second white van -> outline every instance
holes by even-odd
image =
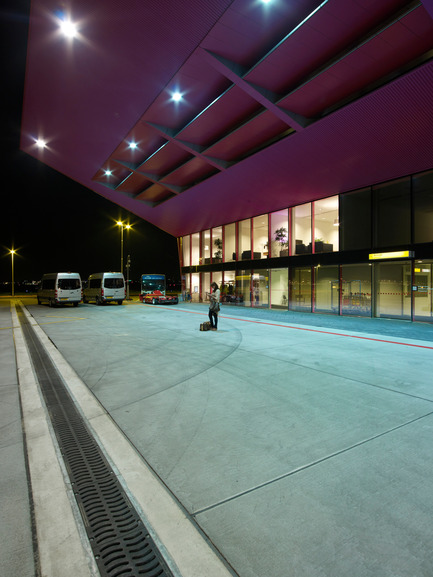
[[[125,298],[125,282],[123,274],[118,272],[102,272],[92,274],[88,277],[87,286],[83,292],[83,302],[94,302],[98,305],[102,305],[111,302],[117,302],[120,306]]]

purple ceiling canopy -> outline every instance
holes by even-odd
[[[81,0],[62,4],[49,0],[32,1],[23,114],[21,148],[62,173],[166,231],[177,236],[287,207],[433,167],[433,1],[369,0],[212,0],[107,0],[96,2]],[[69,20],[76,25],[76,37],[64,37],[59,26]]]

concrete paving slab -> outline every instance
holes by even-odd
[[[288,473],[307,464],[326,457],[428,413],[433,409],[432,403],[412,398],[404,398],[385,390],[368,387],[326,374],[318,376],[316,370],[312,375],[298,368],[290,373],[289,379],[284,380],[285,374],[265,382],[231,375],[225,370],[214,368],[184,384],[179,390],[175,389],[112,412],[114,418],[147,460],[191,513]]]
[[[430,577],[433,573],[433,556],[431,548],[433,533],[433,478],[430,467],[425,467],[431,460],[431,438],[433,431],[433,419],[431,415],[420,420],[290,476],[198,515],[198,520],[209,536],[231,561],[235,569],[243,577],[261,577],[265,575],[300,577]]]
[[[18,575],[22,577],[33,577],[35,569],[32,536],[28,485],[25,461],[25,451],[21,420],[20,402],[19,397],[11,316],[9,302],[0,300],[0,460],[0,575]]]
[[[258,324],[250,318],[221,318],[220,332],[200,334],[197,327],[206,317],[206,307],[187,310],[139,305],[114,308],[86,306],[67,310],[64,322],[41,324],[45,307],[30,307],[44,330],[93,391],[131,441],[241,577],[336,577],[357,576],[432,577],[431,539],[431,438],[433,346],[426,331],[418,342],[415,330],[399,335],[394,323],[391,340],[380,333],[350,332],[338,326],[338,330],[306,330],[302,327],[275,326],[264,314]]]

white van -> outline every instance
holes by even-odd
[[[95,273],[90,275],[87,282],[87,286],[83,292],[83,302],[87,303],[93,301],[98,305],[105,304],[109,302],[117,302],[120,306],[125,298],[125,280],[123,274],[118,272],[104,272],[100,273]]]
[[[79,273],[65,272],[57,272],[44,274],[37,295],[38,304],[46,302],[51,306],[56,306],[60,304],[71,304],[77,307],[82,299],[82,287],[81,278]]]

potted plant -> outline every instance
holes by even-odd
[[[284,227],[279,227],[281,228],[275,230],[274,233],[274,240],[279,244],[280,248],[280,256],[288,256],[288,249],[284,247],[288,247],[288,242],[287,229]]]
[[[222,258],[222,255],[223,243],[221,238],[217,238],[214,240],[214,244],[217,249],[214,253],[213,258],[213,262],[221,262]]]

